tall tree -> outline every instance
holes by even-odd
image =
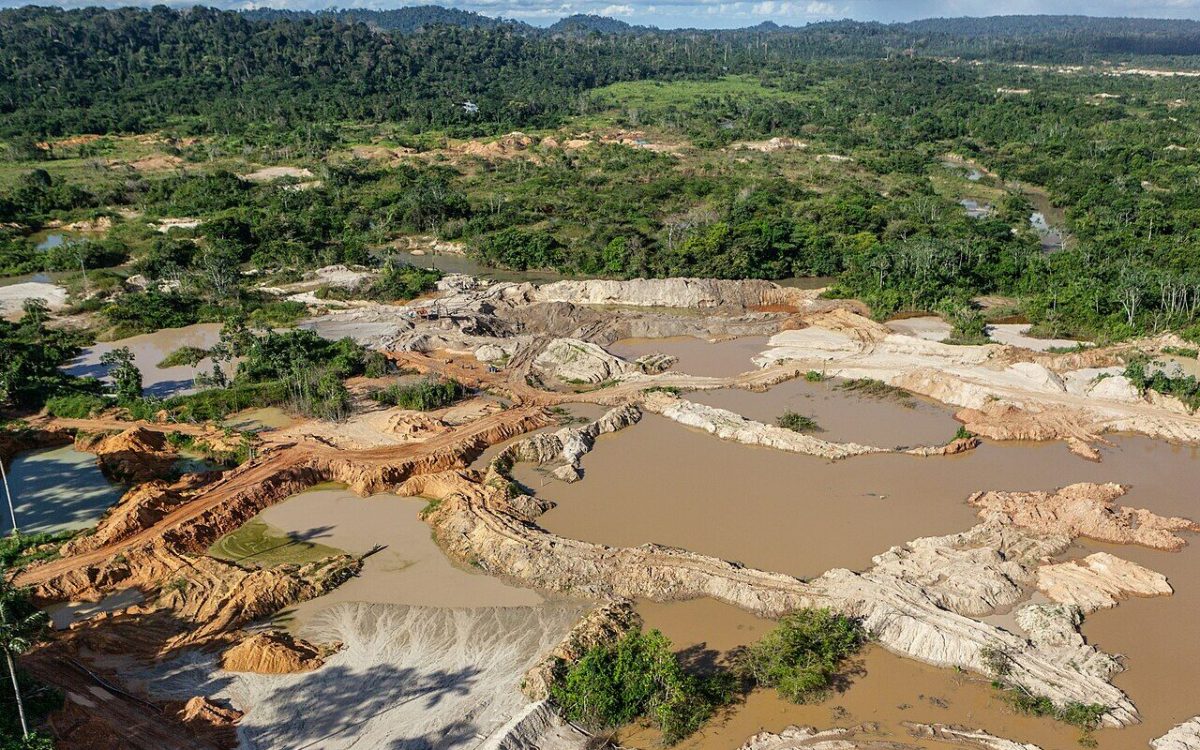
[[[10,581],[0,575],[0,646],[4,651],[12,683],[22,731],[23,738],[28,740],[31,734],[29,730],[24,703],[19,684],[14,656],[23,653],[39,640],[45,629],[48,618],[45,613],[35,608],[30,601],[27,590],[14,587]]]

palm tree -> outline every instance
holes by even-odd
[[[26,739],[30,735],[17,676],[14,655],[20,654],[28,650],[39,638],[44,630],[48,618],[46,614],[38,610],[31,604],[27,590],[14,587],[8,579],[0,575],[0,647],[4,652],[11,678],[23,735]]]

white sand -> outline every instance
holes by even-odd
[[[57,310],[66,306],[68,294],[64,288],[55,284],[43,282],[22,282],[0,287],[0,315],[6,318],[20,316],[22,312],[22,306],[27,299],[43,299],[51,310]]]

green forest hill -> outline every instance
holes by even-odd
[[[831,294],[862,298],[877,316],[935,311],[968,328],[978,324],[977,298],[1000,299],[992,313],[1028,318],[1037,333],[1109,340],[1169,330],[1200,339],[1200,23],[1037,17],[938,20],[889,25],[842,22],[787,29],[769,24],[733,31],[661,31],[579,16],[543,30],[440,8],[310,13],[165,8],[67,11],[29,7],[0,14],[0,275],[52,272],[72,293],[70,313],[88,313],[93,332],[112,336],[195,322],[239,320],[280,326],[304,311],[266,298],[255,286],[292,282],[305,270],[336,263],[389,269],[368,292],[374,299],[403,299],[429,287],[432,278],[394,262],[393,248],[450,241],[491,267],[611,277],[690,275],[732,278],[831,277]],[[39,246],[49,228],[82,224],[92,229],[57,247]],[[1036,208],[1066,239],[1049,245],[1029,220]],[[152,285],[142,292],[125,283],[135,273]]]

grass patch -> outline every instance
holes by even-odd
[[[792,411],[788,411],[777,418],[776,423],[779,427],[800,433],[814,432],[822,430],[813,418]]]
[[[208,550],[208,554],[212,557],[245,566],[272,567],[284,564],[302,564],[319,560],[333,555],[342,554],[342,550],[306,540],[295,534],[285,533],[260,520],[253,519],[238,529],[218,539]]]
[[[184,346],[176,349],[169,354],[156,365],[159,368],[167,368],[183,366],[190,366],[194,367],[210,355],[207,349],[191,346]]]
[[[58,557],[61,546],[75,535],[77,531],[64,531],[55,533],[13,534],[0,538],[0,568],[11,570],[20,568],[33,562],[54,559]]]

